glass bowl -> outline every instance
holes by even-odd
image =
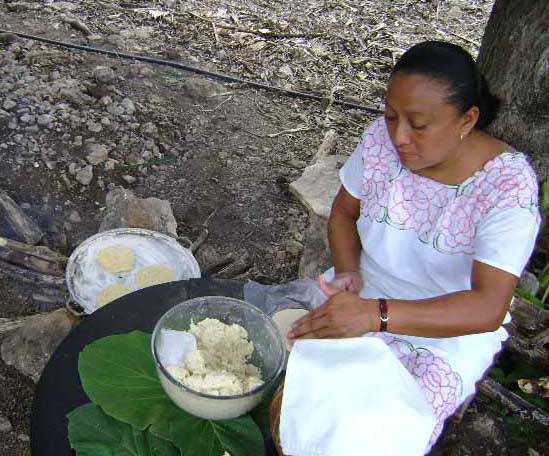
[[[175,404],[187,412],[204,419],[228,419],[240,416],[248,412],[260,403],[266,391],[275,384],[281,374],[286,354],[285,344],[281,335],[271,318],[253,305],[237,299],[219,296],[208,296],[192,299],[178,304],[163,315],[155,326],[152,337],[152,352],[159,378],[164,389]],[[169,330],[188,331],[192,322],[197,323],[207,318],[215,318],[226,324],[240,324],[248,333],[248,338],[254,345],[254,351],[249,361],[260,369],[264,383],[244,394],[228,396],[212,395],[195,391],[184,385],[172,376],[160,361],[158,349],[162,342],[163,329]]]

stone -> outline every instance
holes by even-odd
[[[293,72],[290,66],[286,64],[283,64],[278,70],[278,76],[284,79],[290,78],[293,74]]]
[[[137,179],[133,176],[129,175],[123,175],[122,178],[126,183],[130,184],[135,183]]]
[[[34,123],[35,121],[35,116],[31,115],[32,114],[24,113],[20,118],[21,122],[26,123]]]
[[[107,147],[102,144],[98,144],[93,143],[85,145],[88,153],[86,159],[90,164],[95,165],[102,163],[108,159],[109,151]]]
[[[116,75],[113,69],[107,66],[96,66],[92,72],[92,76],[96,81],[105,84],[113,83],[116,79]]]
[[[101,124],[96,122],[90,121],[87,124],[87,126],[88,130],[94,133],[98,133],[102,131],[103,128]]]
[[[171,236],[177,238],[177,223],[173,214],[171,206],[168,201],[152,197],[144,199],[137,198],[131,190],[118,187],[109,192],[106,197],[106,206],[105,215],[99,229],[100,232],[112,229],[126,227],[142,228],[160,232]]]
[[[135,106],[133,102],[128,98],[124,98],[121,103],[121,105],[127,115],[133,115],[135,112]]]
[[[340,187],[340,182],[338,168],[339,159],[335,156],[329,156],[321,159],[316,163],[306,168],[300,178],[290,184],[289,188],[306,207],[311,212],[322,218],[328,219],[331,209],[332,203]]]
[[[74,4],[75,3],[60,1],[62,2],[56,2],[49,5],[47,6],[57,11],[62,12],[72,12],[78,9],[78,6]]]
[[[109,104],[107,107],[107,112],[112,115],[119,116],[123,115],[125,113],[125,109],[121,106],[118,104]]]
[[[454,20],[458,20],[462,18],[463,16],[463,12],[461,8],[457,5],[455,5],[451,7],[447,13],[447,18]]]
[[[32,317],[22,326],[6,334],[0,347],[0,351],[3,361],[8,365],[12,366],[25,375],[29,376],[33,381],[37,382],[45,365],[59,344],[78,322],[65,308],[49,313],[36,315]]]
[[[17,104],[15,101],[8,99],[6,99],[2,107],[5,111],[9,111],[18,105]]]
[[[223,86],[213,81],[207,79],[199,78],[191,78],[186,80],[183,85],[183,90],[185,91],[186,95],[193,99],[210,98],[218,93],[222,93],[224,90]]]
[[[12,429],[12,425],[8,418],[2,415],[0,415],[0,433],[6,433],[11,431]]]
[[[520,278],[519,283],[519,287],[525,291],[535,296],[538,292],[540,287],[540,283],[536,275],[527,270],[525,270]]]
[[[43,126],[41,127],[46,127],[51,124],[54,121],[54,117],[52,115],[46,114],[41,114],[43,115],[38,116],[37,121],[38,125]]]
[[[81,218],[79,214],[76,210],[72,210],[69,216],[70,223],[71,222],[75,223],[79,223],[81,222]]]
[[[332,266],[332,259],[327,236],[327,227],[328,223],[326,219],[315,215],[311,214],[309,220],[309,225],[305,232],[303,243],[304,245],[303,252],[300,261],[298,274],[299,278],[307,278],[316,279],[322,273]]]
[[[93,178],[93,170],[92,165],[88,165],[76,172],[75,177],[76,180],[83,185],[86,186],[90,184]]]

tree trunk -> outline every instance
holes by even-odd
[[[478,59],[478,63],[492,90],[502,101],[502,106],[497,118],[489,129],[490,133],[512,145],[518,150],[529,153],[541,181],[548,175],[549,153],[549,0],[496,0],[484,34]]]

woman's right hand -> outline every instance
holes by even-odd
[[[323,275],[318,276],[318,281],[321,288],[328,297],[344,291],[358,295],[363,287],[363,281],[360,273],[356,271],[348,271],[346,272],[336,273],[334,279],[328,283]]]

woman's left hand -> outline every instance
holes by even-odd
[[[341,292],[332,296],[322,305],[295,322],[288,336],[290,340],[301,338],[344,338],[357,337],[371,331],[377,331],[379,327],[379,316],[375,300],[362,299],[355,294],[348,292]]]

